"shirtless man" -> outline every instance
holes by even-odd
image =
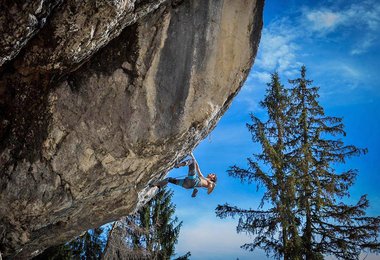
[[[198,191],[197,187],[206,188],[207,190],[207,194],[210,194],[214,189],[216,185],[217,178],[215,173],[211,173],[204,177],[200,170],[199,166],[192,154],[191,156],[192,158],[175,165],[175,168],[177,168],[185,166],[189,166],[189,171],[187,177],[183,179],[178,179],[169,177],[154,185],[160,188],[170,183],[181,186],[186,189],[193,189],[192,197],[196,196]]]

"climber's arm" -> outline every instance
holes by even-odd
[[[201,172],[198,164],[194,159],[195,167],[196,171],[197,171],[199,176],[204,179],[206,179]]]
[[[201,178],[206,179],[203,175],[197,162],[192,152],[190,155],[192,158],[194,162],[195,166],[195,168],[198,174]]]
[[[211,194],[215,187],[215,183],[214,183],[210,181],[208,181],[209,183],[207,190],[207,194]]]

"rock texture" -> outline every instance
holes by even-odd
[[[26,3],[7,1],[0,5],[9,5],[7,10],[1,9],[0,27],[3,37],[0,43],[0,111],[0,150],[1,173],[0,180],[0,251],[5,255],[18,258],[28,257],[51,245],[66,241],[85,230],[117,219],[135,210],[155,193],[148,185],[162,177],[173,167],[176,160],[184,157],[212,130],[241,87],[253,63],[261,33],[263,0],[155,0],[61,1],[49,1],[39,0]]]

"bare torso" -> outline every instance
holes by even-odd
[[[209,183],[210,182],[206,179],[202,178],[200,180],[200,186],[206,188],[208,187]]]

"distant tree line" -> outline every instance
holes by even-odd
[[[33,258],[33,260],[47,260],[45,259],[56,260],[87,259],[99,259],[101,258],[105,243],[105,238],[101,236],[104,232],[104,228],[101,227],[93,229],[87,231],[82,235],[65,244],[55,246],[48,248],[41,254]]]
[[[104,254],[104,259],[150,259],[155,260],[168,259],[175,255],[175,245],[177,242],[182,222],[178,223],[177,217],[173,217],[175,212],[175,207],[171,201],[173,192],[163,189],[140,210],[135,214],[124,218],[114,224],[110,232],[107,245]],[[178,259],[186,260],[191,255],[188,253]]]
[[[260,144],[261,152],[248,159],[248,168],[233,166],[228,170],[229,175],[239,179],[243,182],[261,184],[265,191],[258,209],[244,209],[226,204],[216,207],[216,215],[221,218],[238,217],[237,233],[253,234],[253,241],[241,247],[252,252],[256,247],[265,250],[267,254],[279,259],[322,259],[329,254],[341,259],[357,259],[363,250],[374,252],[380,252],[380,245],[378,241],[380,218],[366,216],[365,210],[370,206],[365,194],[353,205],[346,204],[342,199],[349,196],[349,189],[353,184],[358,171],[351,169],[339,173],[333,168],[339,163],[345,163],[347,158],[364,154],[368,151],[345,143],[338,137],[346,135],[342,118],[326,116],[323,108],[319,103],[319,88],[312,86],[312,81],[306,78],[306,67],[302,66],[299,79],[289,80],[291,87],[286,89],[281,83],[278,73],[273,73],[264,99],[260,104],[267,113],[267,119],[263,121],[251,114],[252,123],[246,125],[251,134],[253,142]]]
[[[173,193],[169,190],[161,189],[158,194],[135,214],[131,215],[113,223],[111,228],[107,230],[103,227],[92,229],[71,241],[62,245],[54,246],[47,249],[41,254],[34,258],[34,260],[44,260],[48,259],[52,260],[69,259],[87,260],[98,259],[153,259],[162,260],[169,259],[175,255],[175,245],[177,242],[182,222],[178,223],[178,219],[174,215],[175,211],[175,207],[171,201]],[[189,251],[188,253],[176,259],[180,260],[187,260],[191,255]]]

